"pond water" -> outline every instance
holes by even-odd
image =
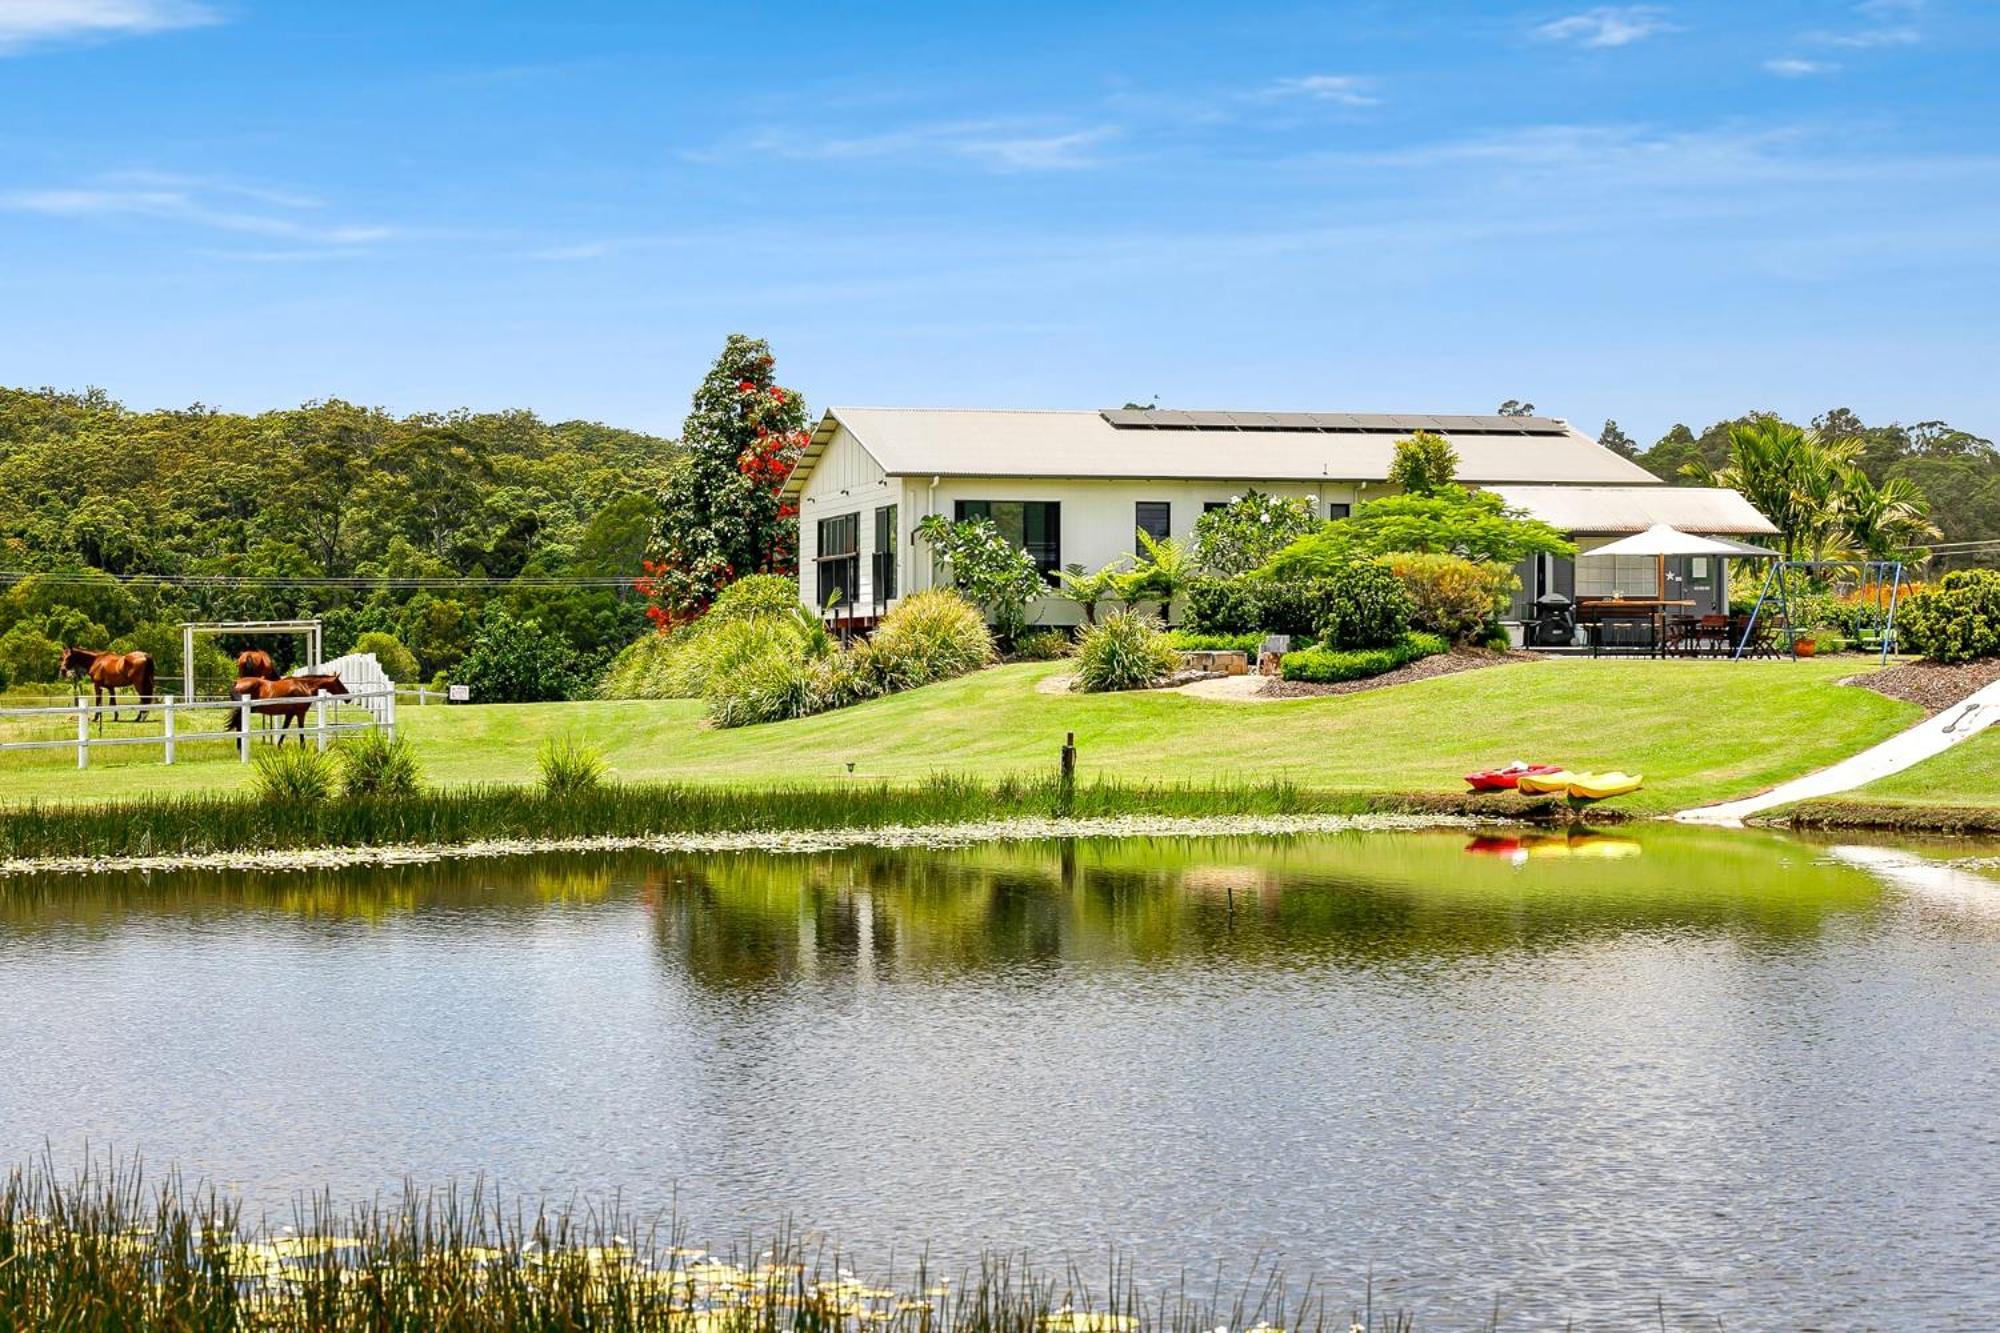
[[[993,1246],[1101,1268],[1114,1246],[1147,1278],[1246,1271],[1260,1256],[1358,1297],[1364,1282],[1429,1326],[1482,1326],[1497,1299],[1509,1326],[1653,1327],[1657,1301],[1675,1326],[1992,1327],[2000,1310],[2000,877],[1949,851],[1817,846],[1759,833],[1650,829],[1634,836],[1484,838],[1446,831],[1275,840],[1090,842],[828,855],[564,858],[318,874],[0,880],[0,1149],[14,1160],[131,1154],[231,1188],[283,1221],[298,1190],[355,1198],[482,1176],[509,1192],[672,1208],[713,1243],[793,1219],[877,1260],[924,1246],[952,1261]]]

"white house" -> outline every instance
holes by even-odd
[[[866,625],[904,594],[931,587],[938,571],[914,531],[924,516],[989,517],[1049,573],[1069,564],[1095,569],[1135,550],[1139,528],[1158,536],[1187,536],[1202,512],[1251,490],[1310,498],[1323,517],[1340,517],[1364,499],[1384,494],[1395,443],[1419,428],[1446,436],[1458,452],[1460,481],[1492,490],[1590,544],[1666,522],[1691,532],[1735,537],[1766,535],[1776,530],[1733,491],[1672,487],[1558,418],[1392,414],[834,408],[824,413],[783,491],[800,509],[801,599],[842,619]],[[1569,561],[1532,562],[1523,568],[1522,608],[1546,590],[1588,596],[1598,582],[1619,590],[1623,558],[1607,557],[1573,569]],[[1675,569],[1704,605],[1726,602],[1726,577],[1717,561]],[[1075,624],[1081,613],[1071,604],[1053,597],[1030,609],[1031,619],[1051,625]]]

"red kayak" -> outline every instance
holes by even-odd
[[[1546,764],[1528,764],[1520,760],[1500,768],[1485,770],[1466,775],[1465,780],[1474,792],[1489,792],[1515,789],[1520,778],[1524,776],[1549,774],[1561,771],[1559,766]]]

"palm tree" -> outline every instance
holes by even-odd
[[[1941,538],[1941,530],[1928,518],[1929,504],[1920,490],[1906,478],[1890,478],[1877,485],[1858,468],[1851,469],[1844,481],[1841,515],[1844,542],[1854,556],[1867,560],[1920,559],[1926,554],[1923,543]]]
[[[1842,511],[1846,475],[1855,471],[1863,443],[1853,438],[1826,440],[1811,431],[1770,416],[1761,416],[1729,426],[1729,461],[1716,470],[1698,462],[1685,465],[1681,473],[1706,484],[1737,490],[1778,527],[1781,556],[1788,560],[1822,559],[1842,544]]]

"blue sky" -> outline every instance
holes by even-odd
[[[1148,398],[1183,407],[1480,411],[1517,396],[1592,428],[1611,415],[1641,440],[1760,405],[1803,416],[1842,403],[1872,419],[1940,417],[2000,437],[2000,90],[2000,7],[1991,0],[1643,4],[903,4],[375,3],[370,0],[0,0],[0,383],[103,387],[136,406],[206,402],[249,411],[331,394],[399,409],[514,406],[670,431],[725,332],[761,333],[811,403],[1090,407]]]

